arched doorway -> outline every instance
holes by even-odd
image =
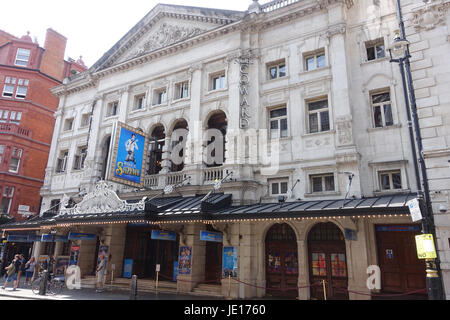
[[[148,152],[148,164],[147,168],[148,168],[147,174],[152,175],[157,174],[161,171],[162,167],[162,159],[163,149],[165,142],[165,130],[163,125],[157,125],[152,131],[150,136],[150,140]]]
[[[171,172],[181,172],[184,168],[184,161],[176,163],[177,162],[173,160],[177,158],[180,159],[184,159],[184,148],[176,148],[177,145],[181,143],[186,143],[188,128],[188,122],[184,119],[178,120],[173,129],[171,145],[172,145],[172,149],[171,160],[172,158],[171,167]],[[175,150],[179,151],[177,155],[174,154]]]
[[[206,241],[205,248],[205,283],[216,284],[221,284],[222,274],[222,252],[223,246],[222,242]],[[214,229],[211,225],[206,225],[206,231],[215,232],[221,232]]]
[[[293,229],[287,224],[276,224],[270,228],[266,236],[265,242],[266,254],[266,287],[268,290],[268,294],[272,295],[292,297],[297,297],[298,293],[297,285],[298,283],[298,252],[296,235]]]
[[[228,121],[226,115],[223,111],[219,111],[210,116],[207,123],[207,129],[215,129],[219,130],[223,137],[222,142],[222,150],[218,150],[218,146],[216,144],[213,149],[208,147],[208,151],[211,162],[207,163],[207,167],[215,167],[223,165],[225,161],[225,147],[226,141],[227,123]],[[211,145],[216,139],[215,135],[210,137],[208,137],[207,146]],[[222,154],[222,157],[219,155]]]
[[[309,262],[310,284],[315,286],[311,286],[311,299],[324,299],[323,284],[325,280],[327,299],[331,300],[336,299],[343,300],[348,299],[348,293],[342,289],[348,287],[348,280],[346,254],[346,250],[344,236],[340,229],[333,223],[330,222],[326,223],[319,223],[312,228],[308,236]]]

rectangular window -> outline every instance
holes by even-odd
[[[270,138],[273,139],[283,138],[288,136],[287,108],[285,106],[284,108],[274,109],[275,110],[270,110],[269,118],[270,124]]]
[[[269,180],[270,190],[270,194],[274,196],[279,195],[287,194],[288,190],[288,181],[286,180],[279,180],[275,181],[273,180]]]
[[[335,191],[334,176],[333,174],[325,174],[321,175],[314,175],[310,176],[311,189],[312,193],[319,192],[326,192]]]
[[[73,169],[76,170],[80,170],[84,168],[84,162],[86,158],[87,152],[87,148],[85,147],[80,147],[82,148],[78,148],[77,152],[74,158],[74,164]]]
[[[145,95],[139,95],[134,98],[134,110],[139,110],[143,108],[144,107]]]
[[[27,66],[30,56],[30,50],[26,49],[19,48],[17,51],[16,59],[15,61],[15,65],[23,66]]]
[[[9,172],[16,173],[18,172],[19,167],[22,154],[22,149],[17,148],[13,148],[13,150],[10,161],[9,168]]]
[[[381,190],[395,190],[402,189],[402,187],[401,174],[399,170],[394,170],[396,171],[385,171],[379,172],[379,181]]]
[[[60,155],[57,160],[56,171],[56,173],[62,173],[66,171],[66,168],[68,156],[68,151],[61,151]]]
[[[90,114],[83,114],[81,118],[80,128],[84,128],[89,126],[90,122]]]
[[[382,127],[391,126],[394,124],[392,114],[392,110],[390,98],[390,94],[391,93],[387,92],[382,93],[372,94],[371,98],[373,114],[374,124],[375,127]]]
[[[320,51],[320,52],[314,54],[308,55],[305,56],[305,67],[306,71],[309,71],[325,67],[326,65],[325,53],[324,51]]]
[[[314,133],[328,131],[330,130],[329,114],[328,107],[328,100],[317,101],[308,103],[308,111],[309,129],[309,133]]]
[[[268,66],[268,79],[270,80],[275,79],[286,76],[286,65],[284,59],[283,61],[276,64],[272,64]]]
[[[6,186],[3,188],[2,199],[0,208],[0,212],[3,214],[5,214],[9,215],[13,196],[14,194],[14,187],[10,187]]]
[[[188,81],[184,81],[186,82],[179,83],[175,85],[175,99],[181,99],[188,98],[189,96],[189,83]]]
[[[72,118],[68,119],[66,119],[65,122],[64,127],[64,131],[69,131],[73,129],[73,125],[74,119]]]
[[[108,103],[107,112],[107,117],[116,116],[118,111],[118,101],[116,101]]]
[[[220,73],[222,74],[217,74],[211,77],[212,86],[211,84],[211,86],[212,90],[216,90],[223,89],[226,87],[225,77],[225,73]]]
[[[52,212],[56,214],[59,213],[60,205],[60,199],[52,199],[50,205],[50,209],[48,211]]]
[[[21,99],[25,99],[26,97],[27,92],[28,88],[25,86],[18,86],[16,92],[16,98]]]
[[[5,147],[4,145],[0,145],[0,163],[1,165],[4,155],[3,157]]]
[[[3,90],[2,96],[5,97],[12,97],[14,92],[15,87],[14,85],[6,84],[5,83]]]
[[[167,89],[165,88],[161,89],[159,89],[154,91],[153,105],[159,105],[163,104],[167,102]]]
[[[367,61],[372,61],[378,59],[384,58],[386,56],[385,51],[384,39],[378,39],[374,41],[370,41],[366,42]]]

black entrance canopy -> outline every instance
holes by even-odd
[[[146,202],[144,210],[83,214],[65,214],[53,215],[49,214],[23,221],[11,222],[0,226],[1,230],[28,229],[66,225],[89,224],[131,223],[137,221],[152,223],[162,223],[166,222],[179,223],[194,221],[209,221],[277,219],[285,219],[349,217],[381,217],[391,215],[409,215],[407,202],[417,197],[415,194],[400,194],[385,196],[356,199],[350,199],[299,201],[278,203],[266,203],[232,206],[232,195],[228,194],[217,193],[211,195],[204,199],[205,195],[186,197],[164,197],[152,199]],[[139,202],[135,200],[127,203]]]

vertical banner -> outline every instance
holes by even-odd
[[[80,248],[79,246],[72,246],[71,248],[69,260],[69,265],[78,265],[78,260]]]
[[[228,278],[229,276],[233,277],[237,277],[238,264],[237,263],[237,248],[235,247],[224,247],[223,250],[223,264],[222,268],[223,272],[222,271],[223,277],[224,277]]]
[[[191,259],[192,247],[184,246],[179,248],[179,252],[180,252],[179,256],[178,269],[178,274],[183,275],[190,275],[191,273]]]
[[[105,267],[108,261],[109,246],[104,245],[100,245],[99,248],[98,254],[97,265],[100,263],[100,259],[103,255],[105,262]]]
[[[133,260],[131,259],[125,259],[124,261],[123,274],[123,278],[131,278],[132,276]]]
[[[144,187],[145,162],[144,157],[147,153],[147,137],[143,132],[138,130],[123,123],[118,122],[113,129],[111,156],[108,179],[115,182],[135,187]]]

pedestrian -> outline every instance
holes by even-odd
[[[35,257],[33,255],[31,258],[25,265],[26,284],[30,284],[34,275],[34,274],[36,267]]]
[[[55,262],[55,260],[52,254],[50,254],[46,264],[46,269],[48,272],[49,277],[53,277],[52,276],[54,272]]]
[[[97,288],[96,292],[103,292],[103,283],[106,266],[104,254],[100,255],[100,260],[98,264],[96,269],[97,283]]]
[[[20,285],[20,281],[22,273],[23,274],[25,274],[25,266],[26,262],[23,254],[19,254],[19,258],[20,264],[17,276],[17,282],[18,286]]]
[[[7,270],[7,278],[3,286],[2,285],[2,289],[6,288],[8,283],[13,281],[13,290],[14,292],[17,288],[17,276],[20,266],[20,264],[19,255],[16,254],[13,260],[9,266],[4,269]]]

